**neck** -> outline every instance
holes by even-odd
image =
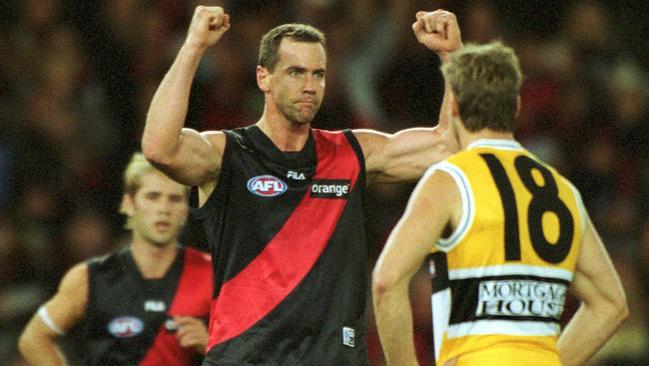
[[[465,150],[469,145],[475,141],[482,139],[497,139],[514,140],[514,136],[512,132],[502,132],[485,129],[472,133],[465,130],[460,134],[459,138],[462,150]]]
[[[297,123],[287,119],[277,111],[270,111],[267,106],[262,116],[256,124],[260,129],[274,144],[280,151],[301,151],[304,147],[309,136],[310,127],[310,123]]]
[[[177,249],[175,243],[169,243],[162,246],[158,246],[134,238],[130,248],[134,260],[143,278],[148,279],[156,279],[164,277],[164,276],[175,259],[177,254]]]

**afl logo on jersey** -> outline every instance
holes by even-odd
[[[143,322],[139,319],[135,317],[127,316],[115,318],[108,324],[108,331],[114,336],[118,338],[126,338],[138,335],[142,332],[144,327]]]
[[[283,181],[275,176],[269,175],[260,175],[252,178],[248,180],[247,185],[247,189],[252,193],[259,196],[266,197],[273,197],[278,196],[284,193],[287,189],[287,184]]]

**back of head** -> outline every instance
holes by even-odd
[[[272,29],[262,37],[259,50],[259,58],[258,63],[272,72],[274,67],[278,61],[278,52],[282,39],[287,38],[295,41],[302,42],[320,43],[326,51],[326,36],[319,30],[311,25],[291,23],[278,26]]]
[[[450,61],[442,66],[442,71],[456,98],[460,116],[466,129],[471,132],[487,129],[502,132],[514,132],[519,90],[522,82],[522,75],[518,59],[513,50],[499,42],[493,42],[482,45],[468,45],[451,54]]]

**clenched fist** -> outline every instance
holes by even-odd
[[[413,23],[412,28],[419,42],[431,50],[436,51],[443,59],[450,53],[462,47],[462,43],[459,26],[456,18],[453,13],[443,10],[437,10],[432,12],[419,11],[416,15],[416,21]]]
[[[200,48],[206,48],[211,46],[218,42],[221,37],[230,27],[230,22],[229,15],[225,13],[223,7],[212,7],[198,6],[195,10],[188,32],[186,43],[195,45]]]

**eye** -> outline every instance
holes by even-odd
[[[319,71],[315,73],[314,74],[315,78],[318,79],[324,79],[325,75],[325,72],[323,71]]]
[[[184,197],[180,195],[174,195],[170,196],[170,201],[174,203],[179,203],[183,202]]]
[[[289,75],[292,77],[298,77],[300,74],[300,72],[296,70],[293,70],[289,72]]]
[[[153,200],[157,199],[160,195],[158,192],[148,192],[145,194],[145,198],[149,200]]]

